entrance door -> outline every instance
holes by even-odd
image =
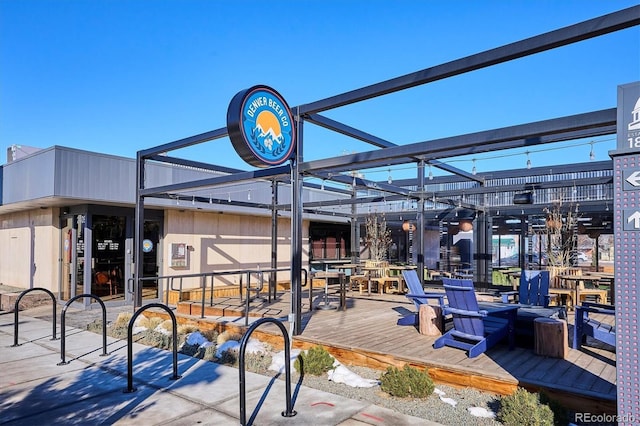
[[[62,242],[61,271],[60,269],[61,277],[60,296],[61,300],[68,300],[77,295],[84,293],[84,222],[85,215],[75,215],[71,216],[66,216],[61,219],[61,238]]]
[[[125,300],[125,255],[126,233],[126,216],[92,215],[93,236],[91,272],[91,294],[97,295],[104,301]]]

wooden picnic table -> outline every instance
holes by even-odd
[[[590,296],[596,296],[601,303],[607,303],[608,290],[596,288],[585,288],[584,284],[585,280],[589,280],[589,277],[585,275],[558,275],[557,278],[560,283],[560,287],[550,287],[549,292],[556,295],[561,299],[561,303],[566,305],[569,307],[581,303],[583,297]],[[571,305],[568,304],[567,296],[571,298]]]

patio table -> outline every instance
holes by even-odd
[[[324,299],[322,303],[317,306],[317,309],[327,310],[332,309],[346,310],[346,296],[345,273],[340,271],[328,271],[320,271],[315,273],[313,277],[323,279],[324,278],[325,282]],[[338,307],[331,305],[328,299],[328,288],[330,279],[335,279],[339,279],[340,289],[340,303]]]
[[[478,302],[479,309],[487,312],[487,315],[497,317],[508,319],[508,329],[509,349],[513,349],[515,346],[517,313],[520,305],[516,304],[507,304],[499,302]]]

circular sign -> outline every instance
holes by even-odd
[[[295,128],[292,115],[286,102],[278,92],[266,86],[258,85],[237,93],[230,102],[227,113],[227,128],[230,139],[237,153],[249,164],[258,167],[264,167],[280,165],[292,157],[295,147]]]
[[[142,243],[142,249],[144,253],[148,253],[152,251],[153,249],[153,243],[152,241],[148,239],[144,239]]]

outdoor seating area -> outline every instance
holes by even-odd
[[[355,265],[349,265],[354,272],[348,277],[340,273],[318,273],[316,277],[343,277],[333,283],[351,282],[351,285],[328,285],[322,292],[309,295],[309,305],[317,304],[317,309],[354,309],[354,298],[374,300],[401,295],[413,305],[413,309],[403,308],[403,313],[396,321],[397,326],[414,326],[416,334],[439,336],[433,344],[435,349],[447,346],[463,349],[470,358],[476,357],[504,340],[512,350],[516,346],[535,350],[540,354],[565,358],[565,349],[570,343],[566,330],[567,318],[567,306],[561,304],[561,299],[554,296],[550,290],[550,271],[522,270],[517,274],[519,282],[515,291],[500,292],[476,290],[473,279],[442,277],[440,288],[426,287],[414,268],[404,266],[401,272],[402,283],[398,286],[406,290],[402,292],[390,291],[389,287],[380,287],[381,291],[368,292],[369,271],[386,267],[368,265],[363,268],[364,273],[359,274]],[[593,331],[589,328],[593,323],[588,323],[584,328],[589,335],[598,334],[600,329]],[[340,303],[330,304],[337,299]],[[347,297],[352,301],[345,301]]]
[[[509,393],[519,386],[534,386],[554,395],[564,402],[607,412],[615,412],[616,372],[616,353],[609,347],[592,344],[591,338],[581,347],[574,349],[571,343],[574,338],[574,314],[564,319],[553,316],[560,311],[559,307],[526,306],[515,302],[503,303],[499,294],[474,289],[472,280],[446,279],[441,291],[424,291],[414,269],[402,272],[408,288],[408,294],[381,293],[361,294],[356,287],[346,294],[346,309],[317,309],[326,303],[339,307],[340,297],[333,282],[326,300],[323,286],[314,287],[311,298],[303,298],[303,331],[293,338],[293,346],[307,348],[319,343],[338,356],[341,362],[372,367],[383,370],[388,366],[406,362],[427,368],[436,382],[467,386],[498,393]],[[421,307],[445,307],[442,335],[420,333]],[[250,311],[262,315],[275,315],[286,319],[287,297],[278,297],[268,306],[264,301],[251,303]],[[613,323],[614,317],[610,315],[603,319],[596,314],[590,316],[604,324]],[[371,326],[371,312],[375,312],[375,327]],[[233,315],[229,307],[223,315]],[[527,332],[522,324],[528,324]],[[473,305],[474,296],[478,305]],[[541,330],[537,335],[535,327]]]

